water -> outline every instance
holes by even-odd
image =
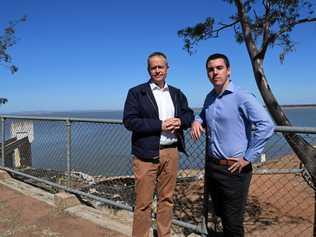
[[[121,125],[74,122],[72,126],[71,159],[71,166],[73,170],[77,170],[94,175],[103,175],[114,176],[121,175],[130,175],[132,171],[130,149],[130,141],[131,133]],[[67,133],[65,122],[61,121],[54,122],[48,121],[33,121],[34,137],[32,144],[32,167],[39,168],[54,169],[64,171],[67,169],[66,155]],[[180,168],[203,168],[205,142],[192,142],[187,131],[186,136],[187,146],[190,156],[186,157],[182,155],[180,161]],[[79,112],[67,112],[41,113],[27,114],[34,116],[73,117],[90,118],[115,119],[122,120],[122,111],[83,111]],[[316,108],[291,108],[284,111],[294,126],[301,126],[316,127]],[[276,158],[286,154],[291,153],[291,149],[287,146],[281,135],[274,135],[268,142],[265,149],[268,159],[272,157]],[[20,123],[20,120],[6,120],[6,138],[10,138],[10,128],[12,122]],[[311,143],[315,142],[316,135],[307,138]]]
[[[316,128],[316,107],[308,107],[310,108],[305,107],[297,108],[285,108],[284,111],[293,126],[304,127],[311,127]],[[283,156],[289,154],[294,153],[283,137],[281,133],[277,133],[272,136],[268,141],[265,147],[264,153],[266,154],[267,159],[278,159]],[[316,134],[300,134],[305,140],[311,144],[316,145]]]
[[[27,115],[33,116],[64,117],[88,118],[114,119],[122,120],[123,115],[123,111],[73,111],[71,112],[46,112],[28,113]],[[316,127],[316,107],[307,107],[309,108],[301,107],[297,107],[293,108],[282,108],[288,117],[291,122],[293,126],[297,126]],[[196,115],[201,109],[195,109]]]
[[[284,109],[284,111],[288,117],[293,126],[315,127],[316,127],[316,107],[313,108],[290,108]]]

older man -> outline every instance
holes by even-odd
[[[178,151],[185,152],[184,142],[183,129],[189,128],[193,120],[193,112],[188,106],[187,100],[184,94],[178,89],[167,84],[166,80],[169,68],[166,55],[160,52],[155,52],[148,56],[148,72],[150,76],[150,80],[146,83],[137,86],[129,90],[124,107],[123,121],[126,128],[132,132],[132,154],[134,155],[133,166],[135,178],[135,187],[136,199],[133,224],[133,231],[132,235],[135,237],[148,237],[151,224],[151,210],[154,190],[157,189],[158,196],[157,217],[157,221],[158,237],[170,236],[173,204],[173,195],[175,187],[179,156]]]

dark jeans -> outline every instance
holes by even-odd
[[[243,224],[245,207],[247,199],[249,187],[252,175],[252,168],[251,164],[244,167],[241,173],[236,172],[232,174],[228,170],[228,166],[219,165],[209,161],[206,161],[206,181],[208,190],[211,196],[213,202],[216,215],[220,217],[222,221],[224,232],[224,237],[235,237],[244,236],[244,231]]]

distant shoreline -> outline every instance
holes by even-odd
[[[304,109],[315,108],[316,110],[316,104],[288,104],[284,105],[281,105],[281,108],[288,109]],[[198,111],[199,111],[203,108],[193,108],[193,110]],[[266,105],[262,105],[265,107],[266,107]]]
[[[92,112],[99,113],[109,112],[116,113],[121,113],[124,111],[122,110],[116,110],[118,109],[109,110],[103,109],[105,110],[95,110],[91,109],[93,110],[72,110],[66,111],[68,110],[52,111],[28,111],[14,112],[0,113],[0,115],[26,115],[30,114],[35,115],[45,115],[50,114],[48,115],[55,114],[71,114],[76,113],[74,114],[87,113],[94,113]],[[281,108],[286,109],[316,109],[316,104],[288,104],[284,105],[281,105]],[[196,107],[192,108],[195,112],[199,112],[203,108],[199,107]],[[264,107],[266,107],[265,104]]]
[[[316,108],[316,104],[298,104],[294,105],[296,104],[292,105],[291,104],[289,105],[281,105],[282,108],[293,108],[297,109],[304,108]]]

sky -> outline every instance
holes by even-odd
[[[146,82],[149,78],[146,68],[147,55],[155,51],[161,51],[167,54],[170,68],[167,79],[168,84],[178,87],[184,92],[191,107],[201,107],[206,95],[212,88],[205,71],[205,61],[208,55],[217,52],[226,54],[231,60],[232,81],[239,86],[254,93],[262,103],[261,97],[256,86],[250,63],[245,46],[235,43],[232,31],[222,32],[221,37],[201,42],[196,48],[196,52],[190,56],[183,48],[183,40],[177,36],[177,31],[202,21],[208,16],[212,16],[224,22],[229,22],[228,18],[236,9],[220,0],[197,0],[193,1],[167,0],[154,1],[90,0],[1,0],[0,33],[9,21],[27,14],[27,21],[18,25],[16,30],[17,44],[9,50],[14,64],[18,66],[18,72],[12,75],[6,67],[0,66],[0,97],[8,98],[8,103],[0,106],[0,113],[10,113],[34,111],[70,111],[93,110],[122,110],[128,89],[141,83]],[[315,58],[316,50],[315,38],[316,34],[316,23],[298,26],[291,34],[293,40],[297,43],[295,52],[288,55],[283,65],[278,60],[279,47],[270,48],[265,59],[265,72],[273,92],[280,104],[303,104],[316,103],[315,82],[316,62]]]

